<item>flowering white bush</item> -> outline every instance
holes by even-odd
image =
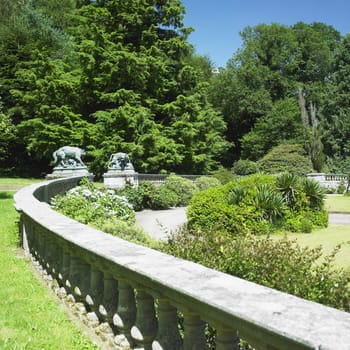
[[[51,204],[54,209],[72,218],[84,223],[98,224],[106,220],[117,218],[122,221],[135,222],[135,215],[131,204],[127,200],[125,196],[121,196],[111,189],[98,188],[89,182],[84,180],[81,185],[70,190],[64,195],[59,195],[52,199]]]

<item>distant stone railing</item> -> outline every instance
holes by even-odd
[[[342,183],[347,186],[348,179],[348,175],[344,174],[337,174],[317,173],[311,173],[306,175],[308,176],[306,177],[313,179],[318,182],[323,187],[337,190],[340,184]]]
[[[217,350],[239,349],[238,337],[248,341],[254,349],[309,350],[350,350],[350,314],[268,288],[147,248],[120,239],[79,223],[52,210],[48,204],[51,197],[76,185],[79,177],[54,180],[26,187],[15,194],[15,205],[20,215],[20,230],[24,251],[55,283],[60,291],[85,308],[89,319],[108,326],[116,349],[132,349],[174,350],[207,349],[205,331],[207,323],[216,330],[215,342]]]
[[[163,184],[165,182],[166,178],[170,176],[169,174],[142,174],[142,173],[137,175],[138,177],[138,183],[145,181],[149,181],[157,185]],[[193,182],[195,182],[198,178],[202,176],[203,175],[180,175],[176,174],[176,175],[192,181]]]

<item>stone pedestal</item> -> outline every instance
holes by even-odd
[[[46,179],[50,180],[60,178],[65,178],[75,176],[85,176],[91,178],[93,178],[93,174],[89,173],[87,167],[83,166],[79,167],[56,167],[54,168],[52,173],[47,175],[46,174]]]
[[[133,186],[137,186],[138,184],[138,178],[137,173],[133,170],[109,170],[108,172],[103,175],[104,181],[104,185],[105,187],[114,188],[120,188],[124,187],[128,184],[129,184]]]

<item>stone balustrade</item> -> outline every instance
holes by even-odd
[[[141,182],[147,181],[152,183],[157,186],[161,185],[165,182],[166,178],[170,176],[169,174],[154,174],[132,173],[133,174],[111,172],[104,174],[104,185],[107,187],[122,187],[129,183],[137,187]],[[195,182],[202,175],[180,175],[176,174],[176,175]]]
[[[340,184],[344,184],[346,186],[348,182],[348,175],[344,174],[336,174],[316,173],[309,173],[311,174],[307,174],[307,177],[316,181],[323,187],[332,189],[337,190]]]
[[[89,316],[94,315],[97,321],[109,325],[119,349],[129,348],[161,350],[196,350],[207,349],[206,330],[208,324],[216,331],[215,342],[217,350],[238,349],[239,336],[257,350],[303,350],[308,349],[331,350],[350,350],[350,314],[280,292],[147,248],[125,241],[79,223],[51,210],[47,202],[54,195],[75,185],[80,178],[70,178],[50,181],[24,188],[15,194],[15,205],[20,214],[20,229],[24,251],[73,299],[85,306]]]

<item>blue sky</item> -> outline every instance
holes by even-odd
[[[309,24],[313,22],[321,22],[331,25],[343,35],[350,32],[350,0],[181,0],[186,9],[186,15],[184,20],[185,26],[195,28],[195,32],[190,35],[189,40],[195,47],[198,54],[209,56],[213,62],[215,66],[221,66],[225,67],[227,62],[242,45],[239,33],[247,26],[253,26],[262,23],[270,24],[274,22],[286,25],[292,25],[299,21],[301,21]]]

